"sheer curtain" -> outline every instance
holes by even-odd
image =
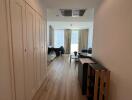
[[[54,31],[54,47],[56,48],[60,48],[62,45],[64,48],[64,30],[58,30],[58,29]]]
[[[76,51],[78,52],[78,47],[79,41],[78,37],[79,39],[79,30],[72,30],[71,37],[71,51],[70,52],[72,53]]]
[[[65,29],[64,32],[64,44],[65,52],[66,54],[70,54],[71,44],[71,34],[72,30],[68,29]]]
[[[82,29],[84,30],[79,30],[79,51],[81,51],[83,49],[87,49],[88,47],[88,29]]]

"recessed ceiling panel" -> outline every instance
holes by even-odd
[[[83,16],[86,10],[87,9],[60,9],[61,15],[67,17],[79,17]]]

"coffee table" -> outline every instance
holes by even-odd
[[[71,64],[71,59],[75,59],[75,61],[78,61],[79,59],[79,55],[74,56],[76,55],[73,54],[70,54],[70,62]]]

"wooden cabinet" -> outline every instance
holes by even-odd
[[[87,86],[87,94],[88,100],[108,100],[109,95],[110,79],[110,71],[104,67],[100,64],[96,63],[97,64],[89,64],[88,71],[88,77],[87,81],[88,79]]]
[[[87,82],[88,74],[87,76],[88,72],[88,65],[91,63],[95,63],[95,62],[88,58],[80,58],[79,60],[78,73],[78,78],[80,82],[82,91],[83,96],[84,95],[86,95],[87,91]]]
[[[45,42],[47,42],[45,37],[46,33],[46,28],[43,23],[47,21],[46,20],[44,21],[43,17],[35,9],[24,0],[0,0],[0,52],[0,100],[32,100],[33,97],[37,90],[41,86],[43,81],[46,74],[46,71],[47,61],[44,60],[47,59],[46,48]]]

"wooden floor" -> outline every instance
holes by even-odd
[[[48,66],[49,68],[48,74],[43,84],[43,85],[40,90],[35,96],[33,100],[86,100],[86,97],[81,95],[81,90],[77,75],[77,67],[75,67],[75,64],[73,60],[70,65],[69,56],[67,55],[63,55],[63,56],[56,59]]]

